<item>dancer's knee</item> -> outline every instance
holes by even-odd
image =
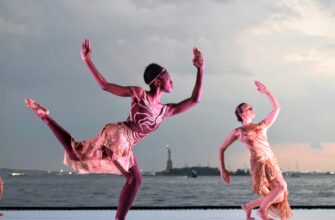
[[[274,188],[272,189],[275,189],[280,192],[284,192],[287,191],[287,185],[284,179],[279,177],[273,181],[274,185],[273,183]]]
[[[279,186],[277,186],[279,191],[281,192],[285,192],[287,189],[287,184],[283,181],[282,181],[277,185]]]
[[[263,186],[261,189],[261,194],[264,198],[265,197],[269,194],[270,190],[267,186]]]
[[[284,201],[284,193],[281,193],[279,197],[278,197],[274,203],[280,203]]]
[[[142,176],[140,170],[135,166],[134,166],[128,170],[132,173],[133,177],[133,179],[132,184],[134,184],[138,189],[142,184]]]
[[[134,179],[133,182],[135,185],[135,186],[139,188],[142,184],[142,176],[139,174],[140,175],[136,174],[138,175],[134,175]]]

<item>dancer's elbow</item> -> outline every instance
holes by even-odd
[[[200,103],[201,99],[201,97],[199,94],[198,96],[192,97],[192,101],[195,105],[196,104]]]
[[[103,83],[99,83],[101,89],[105,91],[108,91],[109,89],[108,84],[106,83],[101,82]]]
[[[219,149],[219,154],[220,156],[223,155],[226,149],[226,146],[222,145]]]
[[[281,107],[280,105],[276,105],[274,109],[274,110],[278,115],[279,111],[280,113]]]

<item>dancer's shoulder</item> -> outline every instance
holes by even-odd
[[[233,130],[231,133],[234,137],[235,138],[239,140],[241,140],[241,139],[243,135],[243,131],[245,131],[243,127],[244,126],[239,126],[241,127],[238,127],[234,129]]]
[[[236,127],[238,128],[233,128],[235,129],[231,130],[230,135],[236,137],[240,134],[241,130],[241,127]]]
[[[233,129],[232,133],[239,133],[243,130],[243,126],[238,126],[240,127],[235,127],[237,128]]]
[[[142,87],[134,86],[130,86],[130,88],[132,92],[132,98],[137,100],[138,102],[142,96],[145,95],[145,91]]]
[[[268,128],[269,126],[269,122],[265,119],[263,120],[258,123],[257,122],[257,127],[262,128]]]

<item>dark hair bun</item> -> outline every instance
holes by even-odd
[[[148,84],[160,74],[164,68],[161,66],[155,63],[153,63],[149,64],[145,69],[144,74],[144,80],[146,84]]]

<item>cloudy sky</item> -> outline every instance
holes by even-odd
[[[165,121],[158,130],[134,147],[141,168],[148,171],[156,171],[165,169],[167,156],[166,144],[171,146],[174,167],[218,165],[217,153],[220,145],[232,129],[239,125],[234,115],[234,109],[240,102],[247,102],[253,105],[256,111],[256,121],[262,120],[271,109],[269,100],[255,89],[253,81],[258,80],[264,83],[278,99],[282,106],[282,110],[276,122],[268,132],[269,140],[283,170],[318,171],[335,171],[335,144],[334,131],[335,113],[335,3],[330,0],[315,1],[281,0],[274,1],[260,0],[250,1],[234,0],[155,1],[115,0],[82,1],[0,0],[0,38],[1,42],[0,59],[0,168],[56,169],[66,168],[62,163],[64,151],[48,128],[24,104],[24,97],[32,97],[50,109],[51,116],[79,140],[95,136],[106,123],[126,120],[131,99],[117,97],[102,91],[91,76],[80,57],[80,48],[82,40],[87,37],[92,43],[94,63],[109,81],[123,85],[136,85],[146,87],[143,81],[143,70],[148,63],[157,62],[168,69],[174,82],[174,92],[163,97],[163,102],[177,102],[190,96],[195,82],[196,71],[192,64],[192,47],[196,46],[202,51],[206,63],[204,91],[202,102],[190,111]],[[249,167],[249,152],[241,143],[234,143],[226,153],[228,167],[232,169]]]

